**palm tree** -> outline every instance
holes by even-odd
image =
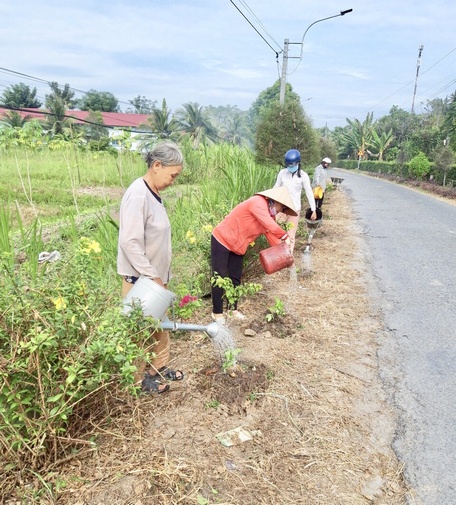
[[[240,146],[244,144],[248,143],[248,138],[250,134],[250,131],[246,123],[246,117],[241,112],[237,111],[230,116],[226,118],[226,124],[224,128],[223,135],[224,139],[230,143],[236,145]]]
[[[160,139],[166,140],[167,139],[171,139],[176,136],[176,130],[177,124],[175,119],[171,117],[171,109],[168,109],[166,99],[163,99],[161,109],[153,109],[151,115],[148,119],[148,126],[150,126],[154,134]]]
[[[163,99],[161,109],[153,109],[147,121],[147,123],[140,125],[141,128],[152,132],[138,135],[137,139],[140,144],[140,150],[150,150],[158,140],[175,140],[178,135],[177,130],[177,123],[175,119],[171,117],[171,109],[168,109],[166,99]]]
[[[176,112],[176,122],[178,129],[182,131],[184,136],[190,138],[193,148],[197,148],[201,142],[207,140],[214,142],[219,138],[215,128],[205,116],[203,106],[201,106],[197,103],[190,102],[183,105],[184,107]]]
[[[74,93],[70,88],[69,84],[65,84],[64,88],[60,88],[57,82],[51,82],[50,86],[52,90],[50,94],[45,96],[45,105],[49,110],[49,114],[46,125],[53,134],[63,134],[64,124],[69,119],[66,115],[67,110],[75,105],[76,101],[74,98]]]
[[[49,85],[52,91],[49,95],[45,95],[45,106],[50,108],[52,104],[56,101],[61,101],[64,105],[66,109],[73,109],[77,104],[78,100],[74,98],[75,92],[71,90],[69,84],[65,84],[62,89],[57,82],[50,82]]]
[[[64,123],[69,119],[66,115],[66,108],[64,102],[60,99],[56,97],[55,99],[45,101],[49,110],[48,116],[45,125],[53,135],[63,134],[63,129]]]
[[[21,116],[19,112],[12,110],[11,112],[5,113],[0,121],[0,123],[4,124],[13,128],[17,127],[21,128],[31,119],[30,115]]]
[[[36,88],[31,89],[31,88],[23,83],[19,83],[11,86],[5,90],[0,98],[0,104],[11,107],[18,108],[37,108],[41,107],[42,103],[36,98]]]

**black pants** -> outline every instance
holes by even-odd
[[[244,256],[236,254],[230,251],[216,240],[213,235],[211,238],[211,262],[212,276],[215,273],[222,277],[229,277],[235,287],[240,285],[242,273]],[[211,292],[212,296],[213,313],[218,314],[223,313],[223,300],[224,290],[218,287],[212,286]],[[228,308],[232,310],[236,310],[237,304]]]
[[[322,196],[320,199],[315,198],[316,206],[316,208],[321,209],[324,197],[324,192]]]

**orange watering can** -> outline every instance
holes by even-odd
[[[274,273],[285,268],[289,267],[294,263],[294,259],[289,247],[285,242],[279,244],[268,248],[263,250],[259,254],[260,262],[265,273],[270,274]]]

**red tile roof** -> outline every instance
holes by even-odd
[[[107,127],[137,128],[146,122],[150,115],[144,114],[123,113],[109,112],[101,112],[104,124]],[[33,119],[45,120],[47,111],[46,109],[37,109],[26,108],[17,111],[22,117],[29,116]],[[74,119],[75,124],[83,124],[85,119],[87,121],[90,111],[68,110],[65,115]],[[12,110],[0,107],[0,119],[6,113],[12,112],[10,111]]]

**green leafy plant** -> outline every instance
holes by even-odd
[[[262,284],[252,283],[245,283],[238,286],[234,286],[232,280],[228,277],[222,277],[216,273],[211,277],[211,285],[222,288],[224,291],[224,297],[227,301],[229,307],[232,307],[243,297],[251,296],[259,292],[262,288]]]
[[[228,348],[230,349],[225,350],[224,355],[224,360],[222,364],[223,371],[226,373],[227,371],[231,369],[235,366],[237,362],[236,358],[237,356],[241,351],[242,350],[238,348],[234,349]]]
[[[420,179],[428,173],[430,169],[431,164],[430,162],[424,153],[420,151],[415,157],[410,160],[409,165],[409,169],[411,173],[416,179]]]
[[[213,400],[207,403],[206,402],[206,407],[209,408],[216,409],[220,406],[220,402],[217,400]]]
[[[272,380],[274,378],[275,374],[275,372],[271,370],[268,370],[266,374],[267,381],[268,380]]]
[[[279,298],[275,298],[275,303],[272,307],[268,307],[266,317],[266,321],[269,323],[277,320],[281,317],[282,317],[286,314],[283,303]]]
[[[257,393],[253,392],[250,392],[248,396],[249,401],[253,402],[252,403],[256,401],[257,399],[258,401],[258,397]]]

